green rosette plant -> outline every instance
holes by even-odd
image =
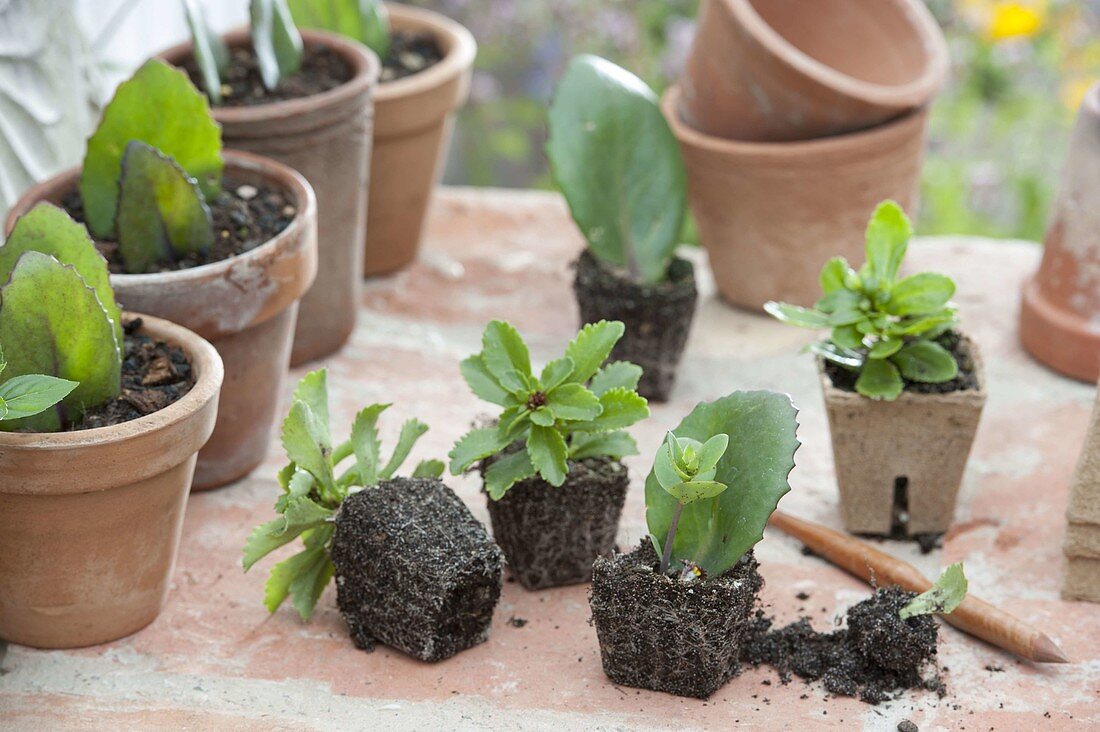
[[[485,487],[493,501],[501,499],[515,483],[537,475],[556,488],[562,486],[570,472],[569,461],[600,456],[618,458],[637,453],[637,445],[624,429],[649,415],[648,402],[635,391],[642,369],[628,362],[605,363],[626,328],[618,321],[602,321],[584,326],[562,356],[548,363],[537,377],[532,370],[528,349],[519,333],[508,322],[491,321],[484,330],[481,352],[461,362],[461,373],[475,395],[502,408],[494,426],[474,429],[461,438],[449,454],[451,471],[457,476],[486,458],[495,458],[485,471]],[[510,450],[518,442],[520,449]]]
[[[372,50],[381,59],[385,60],[391,48],[391,30],[388,12],[382,0],[287,0],[294,21],[300,27],[333,32],[358,41]]]
[[[804,328],[832,330],[828,340],[811,346],[812,351],[827,361],[857,373],[856,392],[872,399],[891,401],[897,399],[904,389],[904,381],[935,383],[947,382],[958,376],[958,362],[936,339],[958,325],[956,309],[949,303],[955,292],[955,283],[943,274],[921,273],[899,279],[898,274],[912,234],[911,223],[899,205],[890,200],[878,205],[869,223],[866,236],[866,262],[857,273],[843,258],[832,258],[821,271],[822,297],[811,309],[774,301],[765,304],[765,310],[781,321]]]
[[[265,587],[264,605],[273,614],[288,596],[304,621],[309,619],[321,594],[334,572],[330,551],[335,528],[334,515],[349,495],[392,478],[401,467],[416,442],[429,428],[414,418],[403,423],[396,447],[388,459],[383,459],[377,424],[380,416],[391,404],[373,404],[359,411],[354,419],[349,439],[334,445],[329,426],[329,406],[326,369],[306,374],[296,386],[289,412],[282,426],[282,444],[290,462],[277,475],[282,492],[274,505],[279,517],[254,529],[245,543],[242,564],[246,572],[259,560],[273,551],[301,537],[305,549],[273,566]],[[446,466],[439,460],[429,460],[418,463],[411,476],[438,478]],[[349,464],[341,470],[341,464],[350,459]]]

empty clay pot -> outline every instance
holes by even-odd
[[[1035,358],[1062,373],[1081,380],[1095,382],[1100,374],[1100,330],[1095,326],[1100,314],[1100,157],[1100,83],[1087,93],[1078,115],[1062,177],[1060,191],[1045,240],[1042,262],[1036,275],[1023,288],[1020,334],[1023,345]]]
[[[354,72],[352,78],[341,86],[314,96],[253,106],[212,107],[214,117],[221,125],[225,147],[267,156],[300,172],[316,190],[319,257],[316,284],[301,300],[291,360],[296,365],[337,352],[354,330],[361,289],[362,244],[366,214],[363,198],[370,161],[372,133],[372,97],[380,70],[378,58],[361,44],[327,32],[301,30],[306,47],[323,44],[335,50]],[[176,66],[192,56],[191,42],[174,46],[159,56]],[[237,30],[224,36],[230,47],[251,44],[247,30]]]
[[[186,503],[197,452],[213,432],[223,374],[222,363],[215,348],[194,333],[163,320],[143,315],[142,333],[181,348],[190,359],[197,381],[184,397],[158,412],[115,426],[65,433],[0,433],[0,601],[0,639],[41,648],[72,648],[107,642],[134,633],[154,621],[164,604],[180,539]]]
[[[985,381],[979,351],[971,341],[967,347],[977,376],[979,388],[940,394],[915,393],[907,390],[894,402],[874,401],[855,392],[837,389],[823,369],[820,375],[829,424],[844,527],[851,533],[890,535],[895,525],[895,504],[908,515],[903,531],[909,535],[946,532],[953,520],[957,496],[986,397]]]
[[[683,95],[680,110],[689,124],[707,135],[746,141],[785,141],[810,139],[865,129],[929,104],[943,85],[949,64],[948,50],[940,28],[921,0],[702,0],[695,37],[682,78]]]
[[[226,151],[226,174],[247,183],[265,183],[287,191],[298,212],[290,225],[270,241],[242,255],[191,269],[140,275],[111,275],[111,282],[122,307],[156,315],[191,329],[215,345],[225,363],[225,387],[214,435],[199,456],[193,487],[198,490],[219,487],[246,475],[265,458],[288,370],[299,299],[309,288],[317,272],[316,201],[310,185],[292,169],[270,160],[245,153]],[[16,218],[44,199],[56,203],[76,187],[80,169],[71,169],[29,190],[10,210],[5,230],[10,232]]]
[[[661,103],[666,117],[680,144],[688,176],[690,204],[721,295],[732,304],[755,310],[771,299],[809,306],[820,296],[819,272],[831,256],[844,256],[857,268],[864,259],[866,223],[877,204],[886,199],[896,200],[911,216],[915,213],[928,119],[927,108],[867,131],[803,142],[765,143],[732,141],[705,135],[686,125],[677,112],[681,91],[675,86],[669,89]]]
[[[419,8],[387,3],[392,29],[402,31],[431,33],[445,54],[439,63],[412,76],[379,85],[375,93],[374,149],[371,162],[368,216],[363,273],[368,276],[391,272],[407,266],[416,259],[432,193],[440,175],[452,132],[454,112],[466,102],[477,48],[472,36],[464,27],[440,14]]]

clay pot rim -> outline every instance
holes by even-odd
[[[869,104],[896,109],[899,113],[908,108],[926,105],[944,85],[949,64],[949,51],[941,30],[931,13],[921,0],[893,0],[909,17],[926,52],[923,72],[914,79],[902,85],[884,84],[862,80],[838,70],[810,56],[790,42],[764,20],[749,0],[718,0],[748,31],[757,40],[779,60],[822,85]]]
[[[381,71],[381,63],[376,54],[358,42],[340,35],[319,30],[301,29],[300,33],[306,46],[318,44],[328,45],[351,66],[353,73],[350,79],[337,87],[311,96],[247,106],[209,106],[215,121],[225,125],[246,125],[262,123],[266,121],[301,116],[319,108],[332,107],[348,102],[376,85]],[[179,68],[183,59],[192,54],[192,42],[188,40],[157,53],[156,57]],[[237,27],[221,36],[229,46],[240,46],[251,41],[248,27]]]
[[[190,391],[181,398],[159,411],[120,424],[72,432],[34,433],[0,432],[0,449],[18,451],[46,451],[77,448],[116,446],[151,432],[167,429],[177,425],[191,417],[219,394],[224,378],[224,366],[221,358],[214,346],[192,331],[164,319],[125,310],[123,318],[142,318],[142,333],[181,348],[188,357],[198,377]],[[17,487],[11,492],[0,485],[0,493],[27,493]]]
[[[463,25],[440,13],[428,9],[387,2],[386,6],[392,22],[401,29],[410,29],[430,32],[438,40],[443,39],[449,47],[442,60],[427,69],[404,78],[377,84],[374,95],[376,103],[384,103],[400,97],[411,96],[445,85],[463,74],[474,62],[477,51],[477,44],[471,32]]]

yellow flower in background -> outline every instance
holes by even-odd
[[[992,16],[987,29],[987,34],[991,40],[996,41],[1020,37],[1032,37],[1040,30],[1043,20],[1042,11],[1039,7],[1017,2],[997,2],[992,10]]]

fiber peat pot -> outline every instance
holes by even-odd
[[[573,287],[579,308],[582,325],[603,320],[616,320],[625,323],[626,331],[612,352],[611,360],[625,360],[642,367],[643,374],[636,391],[649,400],[667,401],[687,342],[698,296],[692,262],[676,257],[670,265],[668,281],[657,284],[640,284],[622,276],[602,263],[586,249],[577,262]]]
[[[786,0],[702,0],[695,37],[682,76],[683,95],[680,110],[690,125],[707,135],[746,141],[790,141],[817,138],[865,129],[929,104],[943,85],[949,65],[948,49],[939,26],[921,0],[817,0],[803,4]]]
[[[629,484],[628,470],[621,461],[605,457],[572,461],[564,484],[557,488],[537,476],[518,482],[499,500],[487,499],[493,534],[505,555],[510,573],[529,591],[587,582],[592,578],[592,563],[597,557],[611,553]],[[490,459],[481,463],[482,476],[491,463]]]
[[[1063,548],[1067,561],[1062,591],[1063,598],[1100,602],[1100,392],[1094,405],[1088,432],[1073,476],[1069,503],[1066,511],[1067,525]]]
[[[225,176],[241,183],[274,187],[289,197],[296,212],[289,225],[269,241],[241,255],[197,267],[150,274],[112,274],[111,282],[119,302],[129,309],[152,314],[188,328],[212,343],[225,363],[225,385],[214,433],[199,455],[194,482],[195,490],[216,488],[246,475],[264,459],[288,369],[299,299],[309,289],[317,271],[316,203],[312,189],[300,174],[274,161],[241,152],[225,151]],[[30,189],[10,210],[4,229],[10,232],[17,218],[42,200],[59,204],[76,186],[80,171],[73,168]]]
[[[608,677],[617,684],[706,699],[740,671],[739,655],[756,597],[763,584],[752,551],[722,576],[685,582],[658,573],[659,560],[649,541],[645,539],[633,553],[597,558],[593,566],[590,605],[600,645],[603,668]]]
[[[267,156],[298,171],[316,190],[318,257],[316,284],[301,300],[291,360],[296,365],[337,352],[354,330],[361,286],[362,242],[366,223],[363,191],[367,188],[372,138],[372,97],[379,74],[378,58],[362,45],[334,34],[302,29],[301,33],[307,56],[312,49],[327,48],[339,55],[350,71],[350,77],[341,85],[315,95],[245,106],[212,106],[213,118],[221,125],[225,147]],[[182,67],[193,57],[192,44],[188,41],[160,53],[159,58]],[[224,37],[231,50],[251,46],[247,30],[235,30]]]
[[[374,149],[370,167],[370,184],[363,273],[367,276],[388,273],[409,266],[416,258],[432,193],[440,174],[452,133],[454,112],[467,100],[477,47],[472,35],[462,26],[439,13],[399,4],[386,3],[393,32],[420,32],[432,35],[443,53],[441,61],[418,73],[379,85],[375,93]]]
[[[690,203],[722,297],[734,305],[755,310],[771,299],[810,307],[820,296],[819,271],[832,256],[843,256],[856,267],[864,261],[863,241],[868,216],[882,200],[893,199],[912,214],[916,206],[928,118],[927,107],[867,131],[803,142],[769,143],[740,142],[706,135],[686,124],[679,113],[681,90],[674,86],[667,91],[661,103],[665,116],[680,143],[687,172]]]
[[[819,370],[829,424],[840,497],[840,508],[845,528],[852,533],[887,535],[899,533],[910,536],[945,532],[952,524],[958,491],[987,394],[978,346],[964,337],[959,346],[961,378],[967,379],[967,387],[944,393],[917,393],[908,385],[895,402],[876,401],[836,386],[819,358]]]
[[[223,374],[222,363],[216,350],[196,334],[162,319],[126,313],[144,320],[140,333],[181,349],[190,361],[196,382],[182,398],[154,413],[118,425],[61,433],[0,433],[0,563],[0,639],[41,648],[72,648],[104,643],[134,633],[152,622],[163,608],[180,538],[186,503],[198,451],[213,432]]]
[[[438,479],[395,479],[367,488],[345,499],[336,516],[332,551],[339,606],[356,647],[371,650],[377,640],[425,661],[439,661],[486,640],[502,586],[503,553],[458,497]]]

